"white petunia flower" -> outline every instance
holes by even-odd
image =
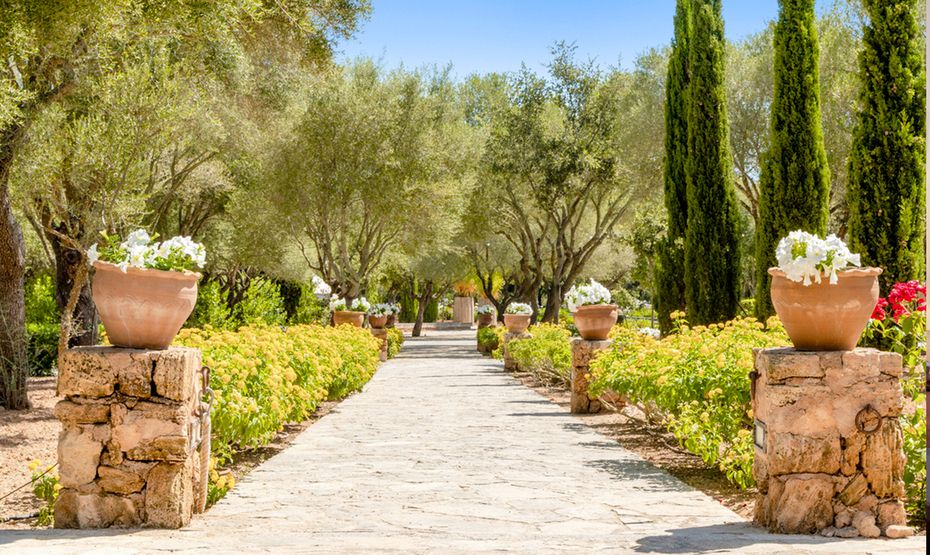
[[[532,315],[532,309],[529,304],[516,302],[508,305],[505,312],[508,314],[527,315]]]
[[[585,284],[574,286],[567,292],[565,300],[568,310],[573,313],[577,311],[579,307],[583,306],[607,304],[611,304],[611,295],[608,289],[596,281],[591,279],[589,284]]]
[[[99,258],[99,254],[97,244],[95,243],[87,250],[86,254],[89,264],[94,264]]]
[[[789,233],[787,237],[780,240],[776,248],[776,259],[779,267],[786,275],[788,279],[808,286],[812,283],[821,283],[822,275],[827,275],[830,284],[836,284],[838,280],[837,272],[851,265],[858,267],[861,263],[860,256],[850,252],[846,244],[832,233],[826,239],[798,230]]]

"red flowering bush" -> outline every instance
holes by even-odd
[[[861,342],[864,346],[868,346],[900,353],[905,359],[905,364],[910,367],[919,364],[923,357],[924,341],[926,326],[926,286],[915,280],[894,284],[887,297],[879,298]]]
[[[925,517],[926,481],[926,428],[923,361],[924,360],[926,323],[926,286],[916,281],[895,284],[886,298],[880,298],[861,341],[863,345],[900,353],[904,359],[906,373],[902,382],[907,399],[901,421],[904,434],[904,446],[907,459],[905,470],[905,481],[907,493],[907,511],[912,520],[922,522]]]

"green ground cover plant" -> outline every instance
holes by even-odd
[[[404,342],[403,332],[396,328],[387,328],[387,339],[388,343],[387,348],[387,355],[389,359],[395,357],[400,351]]]
[[[567,386],[570,382],[572,358],[570,340],[572,332],[561,325],[541,324],[531,328],[531,338],[515,340],[510,343],[510,351],[513,358],[521,370],[531,373],[538,379],[546,383],[563,385]]]

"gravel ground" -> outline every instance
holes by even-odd
[[[54,406],[58,399],[55,394],[56,377],[39,378],[30,378],[28,383],[29,395],[33,408],[27,411],[10,411],[0,408],[0,497],[30,481],[29,463],[34,460],[40,460],[47,465],[57,461],[57,439],[59,424],[53,413]],[[27,523],[2,522],[11,517],[34,513],[41,505],[32,492],[32,487],[26,486],[0,502],[0,529],[29,527]]]

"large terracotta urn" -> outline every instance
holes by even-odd
[[[117,265],[97,260],[93,265],[96,270],[92,284],[92,296],[110,343],[122,347],[146,349],[167,349],[193,310],[197,300],[197,283],[202,274],[188,271],[167,271],[129,267],[123,272]]]
[[[373,315],[369,315],[368,318],[370,327],[378,329],[383,328],[386,326],[389,316],[387,315],[379,315],[381,316]]]
[[[504,314],[504,322],[508,332],[513,334],[526,332],[525,331],[529,328],[531,315],[525,314]]]
[[[606,340],[611,329],[617,323],[618,315],[618,309],[617,305],[611,304],[603,304],[599,305],[589,305],[578,307],[573,316],[574,323],[583,339],[588,340]]]
[[[831,285],[827,276],[822,277],[821,284],[813,283],[808,286],[789,280],[781,270],[772,267],[768,271],[772,277],[771,296],[775,310],[796,349],[805,351],[824,350],[854,350],[874,310],[879,294],[878,276],[882,273],[882,268],[866,268],[837,271],[838,283]]]
[[[348,324],[359,328],[363,327],[365,316],[365,312],[357,311],[343,311],[337,310],[333,312],[333,322],[335,326],[343,324]]]

